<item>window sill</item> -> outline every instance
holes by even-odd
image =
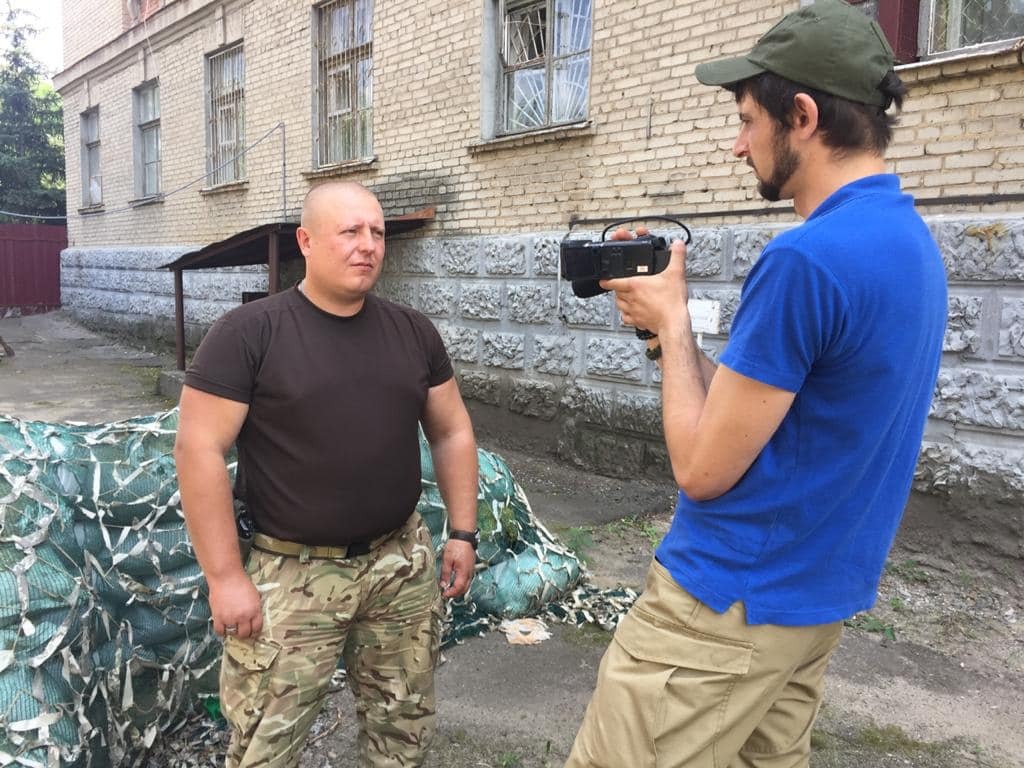
[[[582,137],[593,136],[596,132],[591,120],[574,123],[547,127],[527,132],[505,135],[472,143],[467,146],[468,151],[472,154],[525,146],[552,141],[557,141]]]
[[[941,54],[936,54],[929,58],[896,67],[896,72],[906,82],[924,82],[950,76],[972,73],[981,70],[1010,68],[1020,66],[1023,52],[1021,41],[1007,41],[999,46],[980,50],[974,49],[964,49]]]
[[[133,208],[138,208],[156,204],[162,204],[164,200],[163,194],[158,194],[156,195],[140,198],[128,201],[128,205]]]
[[[371,156],[328,166],[303,172],[302,175],[305,179],[310,180],[342,175],[352,172],[371,168],[375,167],[377,163],[377,156]]]
[[[205,196],[222,194],[241,191],[246,191],[248,187],[248,180],[239,180],[241,181],[228,182],[221,184],[203,188],[199,190],[200,195]]]
[[[103,203],[100,203],[82,207],[77,209],[77,213],[81,216],[86,216],[98,214],[105,212],[105,207]]]

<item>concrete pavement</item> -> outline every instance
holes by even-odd
[[[983,616],[980,606],[962,641],[928,634],[927,623],[908,631],[911,639],[891,642],[868,625],[849,629],[829,671],[825,708],[816,731],[813,767],[954,768],[979,765],[1006,768],[1024,765],[1024,706],[1023,639],[1017,626],[994,624],[1009,603],[1001,602]],[[448,649],[437,675],[440,733],[428,766],[451,768],[562,766],[589,697],[608,634],[596,628],[553,625],[553,637],[537,646],[512,646],[496,631]],[[174,364],[170,352],[141,350],[87,331],[59,312],[30,317],[0,319],[0,336],[15,350],[15,357],[0,358],[0,413],[38,420],[109,421],[163,410],[174,403],[156,392],[158,373]],[[669,483],[605,479],[560,464],[549,455],[503,446],[501,433],[479,435],[481,445],[502,454],[530,498],[536,515],[586,555],[595,584],[640,587],[655,539],[667,527],[673,494]],[[302,761],[303,768],[354,768],[354,717],[349,694],[343,690],[331,697]],[[936,605],[946,587],[936,575],[928,588],[935,594],[918,599],[913,584],[896,583],[904,605]],[[182,766],[182,758],[154,753],[150,766]],[[207,755],[187,763],[207,766]]]

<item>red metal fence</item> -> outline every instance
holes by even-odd
[[[23,314],[32,314],[56,309],[61,306],[60,289],[60,253],[67,245],[67,229],[63,226],[36,224],[0,224],[0,316],[13,309]]]

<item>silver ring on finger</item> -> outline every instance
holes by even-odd
[[[225,634],[235,634],[239,631],[237,625],[226,625],[224,629]]]

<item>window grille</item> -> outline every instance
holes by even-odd
[[[929,53],[936,53],[1017,38],[1024,35],[1024,0],[930,0],[930,30]]]
[[[81,172],[82,176],[82,203],[84,207],[96,206],[102,204],[102,178],[100,170],[100,150],[99,111],[97,107],[81,114],[81,125],[80,129],[82,148]]]
[[[588,113],[592,6],[591,0],[508,0],[503,13],[504,127],[506,132],[517,132],[584,119]]]
[[[211,56],[208,59],[207,149],[207,171],[210,175],[208,183],[212,185],[224,184],[244,179],[246,174],[245,159],[241,153],[245,145],[245,101],[244,90],[245,74],[243,48],[241,44]]]
[[[139,87],[136,91],[137,138],[136,155],[138,176],[137,191],[140,197],[150,197],[160,194],[161,158],[159,85],[154,83]]]
[[[316,128],[317,166],[324,166],[372,156],[372,73],[373,65],[372,42],[373,12],[372,0],[335,0],[317,7],[316,41],[317,77],[317,124]]]

